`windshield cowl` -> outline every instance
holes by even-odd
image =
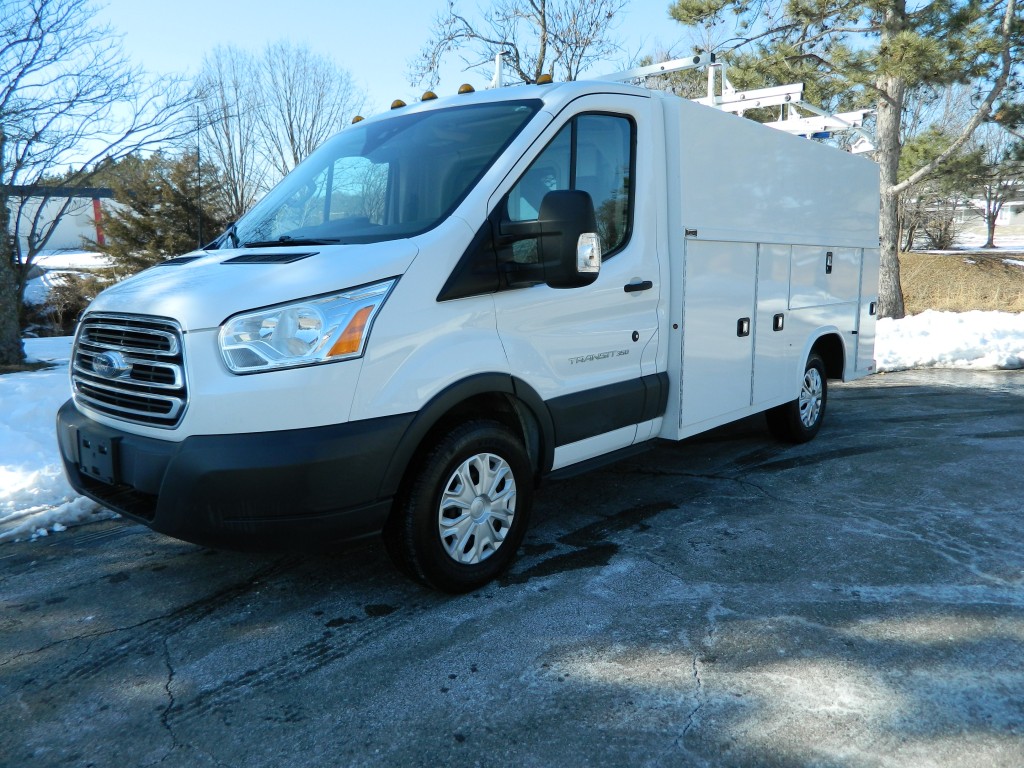
[[[341,241],[337,238],[295,238],[285,235],[276,240],[244,242],[243,247],[248,248],[257,248],[276,247],[284,245],[289,246],[313,246],[339,244]]]

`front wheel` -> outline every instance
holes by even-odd
[[[476,420],[458,426],[437,440],[413,469],[409,481],[399,496],[383,535],[391,558],[403,571],[436,588],[453,593],[469,592],[491,581],[511,564],[528,526],[533,486],[531,464],[519,438],[501,423],[489,420]]]
[[[797,444],[807,442],[814,438],[819,430],[824,419],[827,400],[827,380],[824,361],[817,353],[812,353],[807,361],[799,395],[796,400],[771,409],[765,413],[769,429],[776,438],[783,441]]]

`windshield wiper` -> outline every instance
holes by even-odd
[[[290,246],[311,246],[336,244],[341,242],[340,238],[294,238],[287,235],[283,235],[276,240],[254,241],[244,243],[244,247],[251,248],[273,247],[285,245]]]

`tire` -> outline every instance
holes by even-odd
[[[825,416],[827,400],[827,380],[824,360],[816,353],[811,353],[807,361],[799,395],[795,400],[767,411],[766,416],[769,430],[777,440],[797,444],[805,443],[813,439],[819,431]]]
[[[496,421],[480,419],[459,425],[437,440],[413,468],[383,533],[391,560],[405,573],[441,591],[462,594],[480,587],[497,577],[512,563],[527,528],[532,501],[533,468],[521,441],[509,428]]]

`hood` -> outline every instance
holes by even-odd
[[[147,314],[175,319],[186,332],[217,327],[228,317],[239,312],[343,290],[404,274],[419,250],[411,240],[397,240],[374,244],[278,247],[270,248],[198,251],[171,259],[123,281],[102,292],[89,307],[89,312]]]

